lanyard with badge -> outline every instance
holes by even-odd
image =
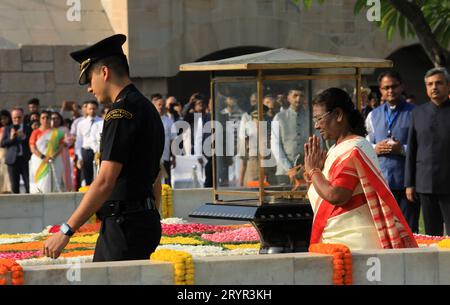
[[[390,115],[389,116],[388,106],[386,102],[385,104],[385,112],[386,120],[388,128],[388,133],[387,137],[393,139],[392,132],[392,128],[396,120],[397,119],[401,109],[399,108],[402,106],[398,105],[397,105],[396,109],[392,110]]]

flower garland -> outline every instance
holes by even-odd
[[[74,258],[82,256],[93,256],[94,254],[94,249],[90,250],[81,250],[73,251],[61,254],[61,257],[66,258],[70,258],[74,257]]]
[[[17,234],[11,235],[13,234],[1,234],[0,237],[0,245],[7,244],[30,242],[38,240],[48,235],[48,231],[47,233],[45,229],[44,231],[40,233],[24,234]]]
[[[89,185],[85,186],[83,186],[79,188],[78,192],[85,193],[89,190]]]
[[[172,218],[167,218],[161,219],[161,224],[171,225],[174,224],[185,224],[189,223],[187,221],[182,219],[183,218],[175,217],[170,217]]]
[[[174,283],[177,285],[194,285],[194,265],[192,255],[186,252],[167,249],[156,250],[149,259],[157,261],[165,261],[173,263],[174,273]]]
[[[30,238],[37,234],[0,234],[0,239],[9,239],[26,238]]]
[[[41,256],[41,251],[22,251],[20,252],[0,252],[0,259],[7,259],[22,260],[26,259],[35,258]]]
[[[207,245],[189,245],[173,244],[170,244],[166,245],[159,245],[156,250],[156,251],[160,250],[165,249],[180,251],[186,252],[190,253],[193,257],[199,257],[210,256],[223,255],[223,248],[219,246]]]
[[[414,234],[414,239],[415,237],[416,241],[420,247],[440,247],[439,244],[440,242],[448,239],[448,236],[434,236],[419,234]]]
[[[438,245],[439,248],[444,249],[450,249],[450,239],[446,239],[439,241],[437,245]]]
[[[330,244],[319,243],[310,245],[309,252],[333,255],[333,284],[338,285],[352,285],[352,256],[350,251],[348,247],[342,244]]]
[[[160,245],[173,244],[193,245],[200,245],[204,244],[204,242],[192,237],[168,237],[162,236],[160,241]]]
[[[171,236],[172,235],[187,235],[199,233],[204,233],[228,231],[232,228],[228,226],[211,225],[199,224],[166,224],[162,223],[162,234]]]
[[[157,247],[157,250],[168,249],[182,251],[190,253],[194,258],[201,257],[224,256],[232,256],[253,255],[257,255],[260,249],[252,248],[239,248],[231,250],[224,250],[224,248],[220,246],[214,245],[195,245],[197,246],[190,245],[170,244],[168,245],[161,245]]]
[[[99,236],[99,233],[95,233],[97,234],[87,235],[75,236],[70,239],[70,243],[90,243],[94,244],[96,243]]]
[[[161,213],[162,218],[168,218],[173,216],[173,195],[172,188],[167,184],[163,184],[162,186],[161,201]]]
[[[209,241],[219,243],[242,242],[249,242],[253,241],[255,242],[259,242],[259,235],[254,227],[243,227],[243,228],[227,231],[210,234],[201,234],[201,238]]]
[[[252,243],[248,244],[224,244],[223,246],[224,248],[229,250],[242,249],[255,249],[259,250],[260,248],[260,243]]]
[[[10,281],[12,285],[23,285],[24,283],[24,275],[23,268],[13,260],[11,259],[0,259],[0,285],[5,285],[9,282],[7,280],[7,276],[10,272],[11,276],[11,281]]]
[[[65,257],[60,256],[59,258],[55,259],[50,258],[46,257],[35,258],[22,260],[17,260],[17,263],[24,267],[26,266],[30,266],[53,265],[61,264],[84,263],[89,263],[93,261],[93,255],[89,255],[87,256]]]

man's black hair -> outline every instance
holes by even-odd
[[[155,93],[151,95],[150,100],[153,101],[155,99],[163,99],[163,96],[159,93]]]
[[[298,85],[296,85],[292,87],[288,90],[288,94],[289,96],[292,91],[297,91],[304,92],[304,88]]]
[[[92,104],[96,106],[97,109],[99,105],[97,101],[95,100],[86,100],[88,101],[84,101],[83,104],[83,105],[88,104]]]
[[[403,82],[403,81],[400,75],[397,71],[390,70],[388,71],[387,71],[380,73],[377,80],[378,82],[378,84],[380,84],[383,78],[386,77],[395,78],[401,85]]]
[[[34,98],[30,99],[27,103],[28,105],[32,105],[31,104],[39,106],[40,104],[40,102],[38,98]]]
[[[115,74],[119,77],[129,77],[129,66],[125,56],[109,56],[96,61],[90,69],[93,70],[100,68],[102,66],[106,66],[112,70],[113,70]]]

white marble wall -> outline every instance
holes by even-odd
[[[227,257],[210,257],[194,259],[195,269],[195,284],[200,285],[308,285],[332,285],[332,257],[327,255],[304,253],[262,255]],[[358,285],[386,285],[423,284],[427,285],[450,284],[450,250],[428,249],[381,250],[375,251],[353,251],[353,284]],[[30,285],[41,284],[153,284],[173,284],[173,270],[171,264],[163,262],[135,261],[127,262],[89,263],[80,265],[80,281],[71,282],[67,280],[68,266],[47,266],[25,267],[25,283]],[[371,276],[373,266],[370,262],[374,258],[379,259],[379,279]]]
[[[72,213],[80,202],[83,195],[82,193],[55,193],[53,194],[13,195],[0,195],[0,233],[22,233],[39,232],[48,225],[58,224],[64,222]],[[230,221],[224,221],[193,218],[187,216],[195,209],[205,203],[212,202],[213,198],[212,189],[180,189],[174,191],[173,195],[174,205],[174,216],[182,218],[192,222],[223,224],[235,223]]]

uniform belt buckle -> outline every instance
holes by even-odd
[[[146,200],[145,204],[147,209],[149,210],[153,210],[153,203],[151,198],[146,198]]]

